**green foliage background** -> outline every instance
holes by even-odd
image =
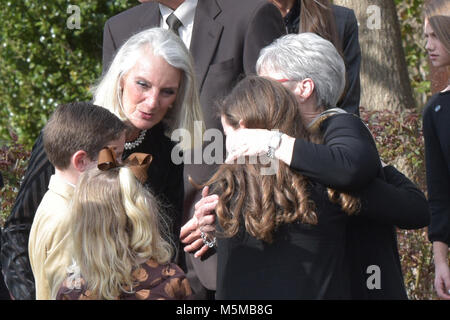
[[[0,146],[11,140],[7,129],[12,128],[17,134],[21,142],[29,149],[57,104],[77,100],[88,100],[92,98],[88,88],[97,80],[101,73],[101,52],[103,25],[108,18],[128,8],[138,4],[138,0],[111,0],[81,1],[57,0],[41,3],[30,0],[15,1],[11,0],[1,0],[0,25]],[[421,7],[424,0],[396,0],[406,58],[412,86],[419,108],[425,104],[430,91],[430,82],[426,80],[428,69],[426,54],[423,45]],[[70,4],[80,7],[80,29],[69,29],[66,22],[74,12],[67,12]]]
[[[104,24],[108,18],[136,4],[134,0],[115,0],[79,1],[57,0],[42,2],[30,0],[12,1],[1,0],[0,25],[0,145],[12,140],[8,133],[8,128],[12,128],[17,134],[21,143],[30,148],[38,134],[57,104],[77,100],[91,100],[89,88],[101,74],[102,38]],[[80,29],[68,29],[67,22],[74,12],[68,10],[70,4],[80,7]]]
[[[428,78],[429,70],[428,59],[425,47],[425,41],[423,35],[423,26],[422,9],[424,0],[396,0],[397,14],[399,19],[402,36],[402,41],[410,79],[416,104],[420,112],[431,94],[431,84]]]

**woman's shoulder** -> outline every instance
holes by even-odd
[[[337,5],[332,5],[333,14],[334,14],[336,21],[337,24],[356,23],[357,23],[356,17],[353,9]]]
[[[344,17],[346,17],[349,15],[354,14],[354,10],[347,7],[332,4],[332,9],[335,15],[340,15]]]
[[[354,114],[350,113],[337,113],[329,116],[324,119],[321,124],[321,131],[324,132],[327,130],[339,128],[361,128],[366,127],[362,119]]]
[[[437,113],[437,112],[441,111],[443,107],[450,108],[450,90],[448,90],[448,91],[435,93],[428,101],[424,108],[423,112],[423,116],[425,117],[435,112]]]

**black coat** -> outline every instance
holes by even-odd
[[[346,74],[347,82],[343,97],[339,102],[337,106],[349,112],[359,116],[360,90],[360,77],[361,55],[358,32],[358,22],[353,10],[340,6],[333,5],[332,7],[336,22],[339,37],[341,41],[341,47],[343,51],[344,60],[346,67]]]
[[[350,264],[352,296],[355,299],[407,299],[397,246],[396,227],[411,228],[420,228],[425,226],[429,220],[429,214],[423,193],[403,176],[393,169],[382,170],[378,153],[374,141],[361,119],[349,114],[338,114],[330,117],[322,123],[323,145],[316,145],[298,138],[295,143],[291,167],[301,173],[335,189],[351,192],[359,193],[363,206],[361,214],[350,217],[347,232],[347,259]],[[371,275],[370,269],[373,265],[381,269],[381,289],[369,289],[366,282]],[[386,171],[390,176],[391,181],[396,187],[380,186],[384,181]],[[379,180],[374,182],[377,176]]]
[[[218,281],[217,298],[222,299],[337,299],[341,298],[362,299],[407,299],[397,248],[395,227],[410,229],[422,228],[428,224],[430,219],[427,203],[424,195],[408,178],[391,166],[381,169],[378,154],[370,133],[358,117],[348,114],[331,116],[322,123],[323,146],[297,139],[295,146],[291,167],[325,185],[353,193],[361,201],[361,211],[355,216],[348,217],[335,205],[331,205],[324,193],[324,187],[316,182],[310,193],[316,204],[319,221],[318,226],[308,226],[296,223],[283,226],[276,230],[274,244],[266,244],[249,235],[242,226],[238,235],[229,239],[218,238]],[[380,289],[367,287],[367,283],[377,285],[369,279],[373,272],[373,265],[380,269]]]
[[[431,223],[428,230],[428,234],[430,241],[438,241],[446,243],[450,246],[450,126],[450,91],[435,94],[429,101],[424,109],[423,116],[423,129],[425,145],[426,167],[428,195],[428,200],[432,216]]]
[[[328,199],[326,188],[318,183],[310,183],[308,190],[309,200],[314,201],[318,224],[313,226],[296,222],[279,226],[274,231],[272,244],[257,239],[246,232],[242,218],[238,234],[230,238],[225,238],[218,236],[218,273],[216,299],[249,300],[256,299],[260,300],[339,299],[351,299],[350,292],[348,266],[345,260],[346,232],[348,217],[338,205],[331,203]]]

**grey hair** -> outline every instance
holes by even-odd
[[[166,124],[167,130],[165,134],[169,137],[175,129],[186,129],[191,135],[191,141],[183,141],[182,148],[185,150],[193,146],[193,138],[198,134],[202,135],[203,126],[195,125],[196,121],[203,122],[203,115],[198,96],[198,86],[197,86],[192,57],[181,39],[171,31],[160,28],[152,28],[140,32],[134,35],[126,41],[118,51],[105,75],[101,78],[97,86],[92,89],[94,99],[94,103],[107,109],[116,115],[123,121],[127,121],[121,102],[122,98],[120,84],[122,79],[135,65],[139,59],[145,58],[144,53],[149,49],[154,55],[162,57],[169,65],[182,71],[182,77],[176,100],[172,108],[170,108],[162,121]]]
[[[290,80],[299,81],[309,78],[314,81],[317,100],[317,107],[328,109],[335,107],[343,92],[346,84],[346,75],[345,64],[342,58],[332,43],[313,33],[302,33],[298,34],[289,34],[278,39],[268,46],[262,49],[256,65],[256,70],[259,75],[263,69],[268,73],[275,72]]]

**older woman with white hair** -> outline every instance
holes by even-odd
[[[177,244],[181,225],[184,192],[183,171],[183,164],[176,165],[170,157],[175,145],[169,137],[174,130],[181,129],[190,133],[190,137],[198,136],[202,128],[203,117],[199,101],[192,60],[189,52],[180,38],[168,30],[156,28],[143,31],[133,36],[121,47],[111,66],[94,89],[94,100],[95,104],[108,109],[130,125],[122,158],[126,158],[130,153],[137,152],[151,153],[153,157],[152,164],[148,167],[146,186],[157,198],[171,220],[171,236]],[[11,214],[5,224],[5,228],[2,232],[2,264],[8,289],[16,299],[35,299],[34,280],[28,257],[28,236],[35,212],[46,190],[51,176],[55,170],[49,161],[44,151],[41,134],[35,143],[24,179]],[[183,151],[188,149],[193,143],[187,136],[179,145]],[[200,121],[196,126],[194,121]]]
[[[94,89],[94,103],[108,109],[131,126],[125,144],[124,158],[134,152],[152,153],[154,159],[148,169],[148,178],[146,185],[153,191],[168,210],[172,221],[173,240],[177,243],[181,225],[184,192],[183,171],[183,164],[175,164],[172,158],[173,148],[180,146],[182,151],[193,147],[193,138],[201,135],[203,118],[198,96],[198,89],[196,84],[192,58],[181,39],[171,31],[160,28],[153,28],[141,32],[133,36],[119,49],[108,70]],[[176,128],[188,133],[177,146],[169,139]]]
[[[124,121],[130,124],[131,128],[125,149],[132,150],[145,141],[146,132],[162,121],[167,136],[170,137],[172,132],[176,129],[187,129],[193,138],[195,130],[202,131],[202,125],[195,125],[195,121],[204,121],[198,97],[192,57],[180,38],[170,31],[162,28],[153,28],[138,33],[125,42],[116,55],[108,70],[94,90],[94,103],[108,109]],[[182,141],[182,149],[189,149],[193,144],[193,140],[186,140]]]

